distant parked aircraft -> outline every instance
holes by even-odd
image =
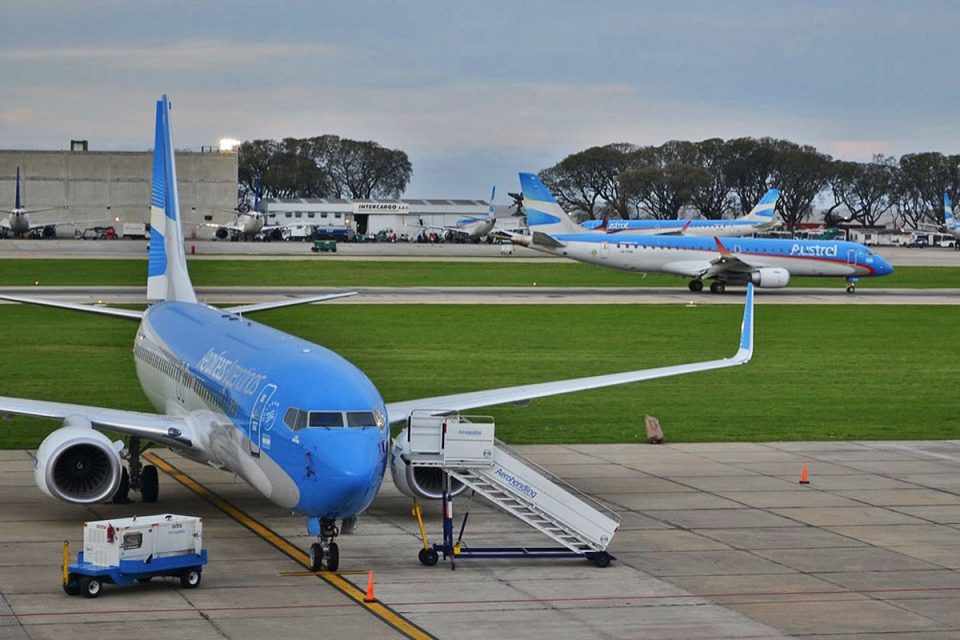
[[[52,207],[36,209],[29,209],[24,207],[21,189],[21,174],[20,167],[17,167],[16,178],[16,191],[14,208],[7,211],[8,215],[4,220],[0,221],[0,237],[6,237],[10,235],[17,237],[23,237],[34,232],[67,225],[78,226],[88,224],[97,224],[103,221],[78,221],[69,219],[56,221],[33,222],[30,215],[44,212],[64,209],[68,207]]]
[[[610,234],[623,232],[664,235],[707,236],[740,236],[749,235],[769,229],[775,222],[775,208],[781,192],[771,188],[747,215],[733,219],[707,220],[709,219],[635,220],[614,219],[605,221],[593,220],[582,223],[583,228],[594,230],[604,230]]]
[[[464,235],[471,241],[478,241],[489,235],[493,230],[496,223],[496,218],[494,202],[496,187],[492,187],[487,216],[467,216],[460,219],[453,225],[442,226],[424,225],[421,219],[420,228],[437,230],[444,233]]]

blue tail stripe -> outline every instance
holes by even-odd
[[[164,159],[166,148],[165,136],[163,123],[164,119],[164,100],[159,100],[156,105],[156,118],[154,152],[152,168],[152,182],[151,205],[165,210],[165,194],[166,190],[165,169],[165,163]]]
[[[532,200],[550,203],[557,203],[552,193],[543,183],[537,175],[529,173],[520,173],[519,176],[521,184],[523,196],[525,200]]]
[[[166,273],[167,265],[167,258],[165,248],[165,239],[161,232],[155,228],[151,226],[148,253],[148,277],[160,276]]]

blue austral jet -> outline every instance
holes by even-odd
[[[583,227],[590,230],[603,230],[610,234],[627,232],[660,235],[711,236],[744,236],[767,230],[775,224],[775,208],[781,192],[776,189],[770,189],[747,215],[733,219],[637,219],[590,220],[583,223]]]
[[[881,276],[894,272],[891,265],[864,245],[852,242],[828,240],[793,240],[740,237],[727,238],[656,235],[624,231],[611,236],[605,232],[587,231],[567,216],[550,191],[535,174],[519,173],[529,235],[510,234],[513,242],[550,254],[627,271],[668,273],[689,278],[689,289],[695,292],[702,291],[705,279],[712,280],[710,290],[714,293],[723,293],[727,284],[737,285],[751,283],[761,288],[781,288],[787,286],[791,276],[842,277],[847,280],[847,293],[854,293],[858,278]]]
[[[247,319],[250,312],[341,297],[347,293],[218,309],[198,302],[189,277],[183,247],[167,97],[157,102],[147,289],[152,304],[144,312],[5,295],[8,300],[132,319],[140,323],[132,350],[140,385],[158,413],[148,413],[32,399],[0,397],[0,414],[17,414],[62,420],[63,426],[44,439],[36,454],[35,480],[44,493],[70,503],[85,504],[114,499],[124,500],[130,488],[140,492],[145,503],[158,500],[157,467],[140,464],[141,443],[145,440],[165,446],[186,457],[237,474],[275,504],[305,515],[309,534],[320,538],[310,549],[314,568],[338,569],[340,552],[334,539],[342,531],[352,531],[357,517],[375,498],[388,465],[411,497],[438,498],[438,469],[411,468],[404,459],[391,453],[389,424],[407,422],[415,409],[439,414],[733,366],[748,363],[753,353],[753,289],[748,290],[737,353],[727,359],[387,403],[364,372],[333,351]],[[111,441],[100,429],[126,435],[127,441]]]

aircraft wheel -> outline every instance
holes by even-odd
[[[313,543],[310,548],[310,570],[316,572],[322,570],[323,558],[323,546],[319,543]]]
[[[699,279],[693,279],[688,284],[690,291],[694,292],[698,292],[702,291],[703,287],[703,281]]]
[[[426,566],[435,566],[438,562],[439,556],[436,550],[432,548],[425,548],[420,550],[418,557],[421,563]]]
[[[716,280],[711,283],[710,288],[711,293],[718,294],[723,294],[725,291],[725,283],[720,280]]]
[[[129,502],[129,492],[130,486],[129,477],[129,473],[126,467],[122,467],[122,471],[121,480],[112,500],[116,504],[125,504]]]
[[[141,495],[144,503],[153,503],[157,502],[159,494],[159,480],[157,468],[153,465],[147,465],[143,467],[141,475]]]
[[[328,547],[326,558],[326,566],[329,571],[336,572],[339,567],[339,547],[335,542],[331,542]]]
[[[80,579],[80,590],[83,595],[88,598],[95,598],[100,595],[102,588],[101,582],[95,578],[85,577]]]
[[[856,289],[855,285],[849,284],[846,288],[846,293],[851,294],[855,293]]]

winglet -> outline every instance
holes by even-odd
[[[734,358],[740,364],[746,364],[752,358],[754,345],[754,325],[753,321],[754,301],[754,285],[748,282],[746,290],[746,296],[742,321],[739,348]]]
[[[21,194],[21,179],[20,168],[18,165],[16,172],[16,186],[15,207],[14,209],[18,211],[22,209]]]

